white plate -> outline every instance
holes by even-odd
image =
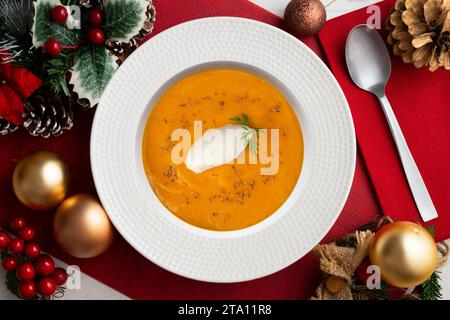
[[[112,222],[125,239],[144,256],[161,267],[188,278],[212,282],[238,282],[266,276],[287,267],[311,250],[325,235],[337,218],[349,193],[355,167],[356,145],[352,118],[345,98],[333,75],[317,56],[299,40],[272,26],[247,19],[221,17],[196,20],[176,26],[154,37],[133,53],[117,71],[103,95],[94,119],[91,141],[91,165],[98,194]],[[297,113],[304,134],[305,152],[304,164],[296,187],[284,205],[270,217],[257,225],[239,231],[223,232],[209,231],[192,226],[175,217],[159,202],[148,183],[144,173],[141,150],[143,128],[154,103],[167,87],[193,71],[216,67],[230,67],[242,69],[265,77],[279,88],[289,100]]]

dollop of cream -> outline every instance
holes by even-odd
[[[205,131],[201,138],[197,139],[188,151],[185,162],[186,167],[190,170],[198,174],[203,172],[209,169],[229,163],[238,157],[245,150],[247,143],[243,137],[245,130],[249,130],[239,125],[227,125],[220,128],[209,129]]]

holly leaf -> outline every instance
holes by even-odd
[[[82,46],[78,51],[70,83],[74,85],[74,91],[78,93],[80,99],[85,98],[89,99],[92,106],[98,103],[102,94],[113,74],[117,66],[112,57],[104,46]]]
[[[105,0],[104,4],[105,16],[105,22],[104,26],[108,39],[128,42],[130,38],[138,34],[140,30],[143,26],[146,19],[146,10],[149,3],[147,0]]]
[[[55,39],[60,41],[62,45],[69,46],[78,43],[80,39],[80,34],[79,30],[69,30],[66,26],[55,23],[51,21],[50,11],[53,7],[61,4],[60,0],[37,0],[34,5],[35,7],[35,12],[32,30],[33,38],[33,45],[36,47],[41,47],[48,39]]]

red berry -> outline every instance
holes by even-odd
[[[38,274],[45,276],[47,276],[51,274],[54,270],[55,269],[55,265],[54,261],[50,256],[46,254],[41,254],[37,259],[35,263],[35,267]]]
[[[59,56],[62,50],[62,47],[61,42],[55,39],[50,39],[45,43],[43,48],[46,54],[50,56],[55,57]]]
[[[100,45],[104,44],[105,40],[105,36],[104,32],[101,28],[95,27],[92,28],[87,31],[87,36],[90,43],[94,45]]]
[[[23,251],[24,247],[24,241],[21,239],[17,238],[13,238],[12,240],[11,238],[9,245],[9,249],[12,253],[19,254]]]
[[[90,10],[88,16],[88,22],[92,25],[98,25],[102,24],[103,20],[103,12],[98,8],[94,8]]]
[[[4,269],[9,272],[14,271],[17,267],[18,263],[16,258],[9,256],[11,257],[7,257],[4,259],[2,264]]]
[[[37,258],[40,254],[40,246],[35,243],[29,243],[25,245],[24,254],[29,258],[33,258],[31,259]]]
[[[25,219],[24,219],[20,217],[12,220],[10,224],[12,230],[16,232],[25,227],[26,223]]]
[[[9,246],[10,240],[10,236],[5,231],[1,230],[0,231],[0,249],[4,249]]]
[[[68,13],[65,7],[61,5],[57,6],[55,6],[51,11],[51,17],[53,22],[61,24],[65,23],[68,17]]]
[[[65,269],[58,267],[59,268],[55,268],[51,275],[52,278],[55,279],[57,285],[61,285],[65,284],[68,278],[68,275]]]
[[[25,227],[20,230],[19,231],[19,235],[23,240],[28,241],[32,240],[35,236],[35,231],[33,228],[29,227]]]
[[[29,281],[31,282],[27,282],[20,284],[18,290],[19,296],[25,299],[29,299],[34,297],[36,294],[36,286],[35,282]]]
[[[56,290],[57,285],[55,280],[53,278],[49,277],[44,277],[38,281],[37,288],[38,286],[38,292],[43,296],[51,296]]]
[[[19,280],[23,281],[21,282],[26,282],[30,281],[35,277],[36,273],[35,269],[31,263],[23,263],[17,267],[16,274]]]

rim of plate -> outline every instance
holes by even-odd
[[[214,17],[190,21],[171,28],[157,35],[145,43],[122,64],[109,83],[97,108],[92,127],[91,142],[91,166],[98,195],[111,221],[128,243],[149,260],[167,270],[185,277],[202,281],[227,283],[251,280],[272,274],[290,265],[308,253],[327,233],[338,217],[348,196],[353,179],[356,159],[356,142],[352,118],[345,96],[331,72],[315,53],[293,36],[277,28],[254,20],[232,17]],[[278,87],[289,100],[299,119],[304,137],[304,162],[297,185],[285,204],[270,217],[252,227],[232,232],[215,232],[194,227],[178,219],[160,203],[146,179],[141,156],[141,148],[143,128],[154,103],[167,86],[179,79],[188,71],[215,65],[241,66],[248,71],[260,74]]]

